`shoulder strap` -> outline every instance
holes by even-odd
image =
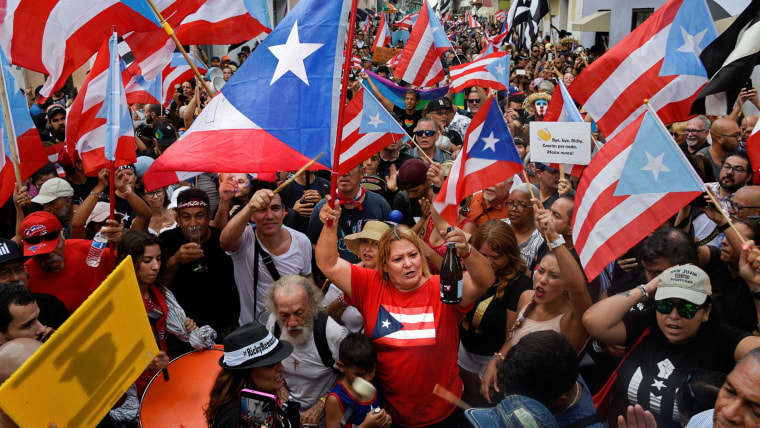
[[[325,366],[331,368],[334,366],[335,362],[330,351],[326,335],[326,327],[329,316],[325,312],[321,312],[315,321],[314,326],[314,337],[316,346],[321,359]]]
[[[258,298],[257,288],[259,273],[259,254],[265,263],[266,267],[274,281],[278,280],[280,276],[269,253],[264,250],[255,233],[255,225],[253,226],[254,234],[254,246],[253,269],[253,278],[254,314],[257,306],[257,296]]]

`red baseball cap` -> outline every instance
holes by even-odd
[[[53,214],[43,211],[37,211],[26,216],[20,224],[20,228],[24,244],[24,256],[31,256],[50,253],[57,247],[60,233],[62,227],[60,222]]]

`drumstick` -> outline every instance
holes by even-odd
[[[290,178],[285,181],[276,188],[276,189],[272,192],[276,194],[280,192],[298,176],[308,169],[312,165],[321,157],[325,154],[322,152],[305,165],[300,169]]]
[[[461,400],[461,399],[439,384],[436,384],[433,390],[433,393],[443,399],[452,403],[465,410],[473,407]]]

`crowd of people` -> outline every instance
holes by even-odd
[[[743,88],[734,112],[722,117],[695,116],[685,122],[670,124],[670,132],[721,205],[713,208],[699,197],[593,278],[585,277],[572,241],[575,177],[530,159],[529,122],[541,121],[558,80],[567,85],[606,50],[606,45],[584,48],[546,36],[524,50],[505,44],[512,56],[509,88],[503,92],[474,87],[464,90],[466,106],[457,106],[451,93],[420,106],[419,90],[393,77],[393,66],[372,61],[373,28],[357,29],[353,54],[363,58],[363,67],[406,88],[402,108],[388,100],[362,70],[350,77],[370,89],[414,139],[394,142],[337,178],[337,189],[330,189],[330,172],[305,172],[278,189],[294,173],[206,172],[186,182],[147,192],[141,178],[151,163],[179,138],[209,98],[194,79],[181,84],[167,109],[157,105],[133,105],[137,162],[115,170],[115,199],[110,201],[110,172],[87,177],[80,159],[62,155],[19,185],[6,205],[0,249],[0,381],[5,379],[74,313],[120,261],[131,256],[144,307],[161,351],[99,426],[136,426],[140,399],[151,378],[167,368],[172,357],[222,344],[221,370],[202,409],[209,427],[238,426],[240,391],[252,389],[277,398],[279,426],[443,427],[476,426],[632,426],[677,427],[713,419],[725,426],[760,426],[760,250],[752,242],[760,237],[760,190],[745,146],[758,116],[745,115],[740,103],[760,107],[756,88]],[[511,176],[464,199],[456,224],[446,224],[432,204],[461,148],[471,119],[488,97],[496,97],[525,167],[525,174]],[[36,92],[30,111],[46,146],[65,143],[66,108],[76,94],[62,91],[43,101]],[[455,21],[444,26],[455,48],[440,58],[446,67],[471,60],[485,48],[483,33],[498,35],[502,22],[483,20],[479,30]],[[439,275],[448,244],[453,244],[464,268],[461,303],[441,303]],[[252,52],[244,49],[235,64],[228,56],[210,59],[229,78]],[[89,255],[95,239],[109,242],[94,262]]]

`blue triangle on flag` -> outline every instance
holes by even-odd
[[[386,132],[392,132],[402,134],[403,130],[400,127],[379,102],[372,96],[368,90],[363,91],[362,107],[359,131],[363,134],[369,133]]]
[[[375,340],[388,335],[394,333],[403,329],[403,324],[392,316],[385,307],[381,305],[378,312],[376,324],[372,334],[371,340]]]
[[[707,5],[704,0],[684,1],[673,20],[667,38],[666,51],[660,71],[660,76],[681,75],[693,75],[707,78],[707,73],[699,57],[702,52],[717,36],[715,25]]]
[[[485,67],[487,71],[491,73],[498,81],[504,83],[508,82],[509,67],[510,55],[506,55],[502,57],[497,59],[489,64]]]
[[[482,125],[479,136],[467,153],[469,158],[479,158],[493,160],[511,161],[513,162],[522,163],[506,124],[497,103],[491,100],[488,113],[486,118]],[[474,128],[471,124],[470,129]],[[472,138],[473,134],[469,137]]]
[[[657,123],[656,119],[647,111],[632,144],[615,191],[614,196],[622,196],[640,194],[703,191],[703,186],[680,149],[674,143],[664,127]]]

